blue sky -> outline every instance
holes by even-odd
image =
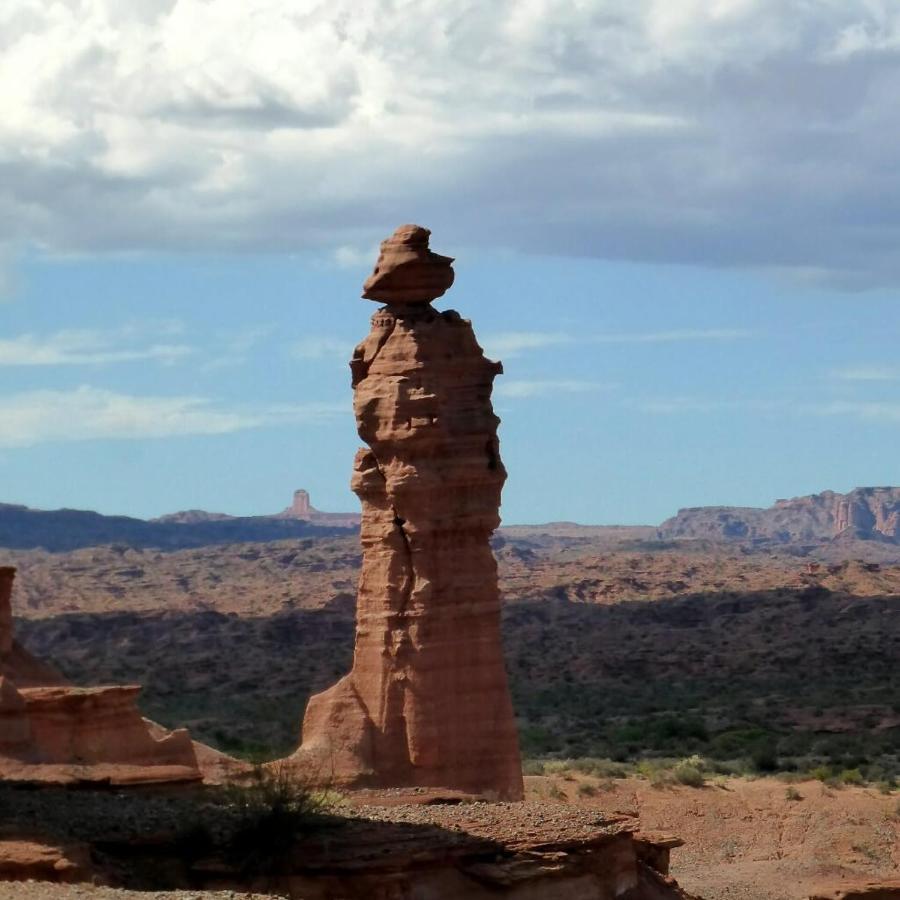
[[[460,253],[456,287],[439,303],[472,318],[483,346],[505,362],[494,400],[502,421],[502,452],[510,472],[503,510],[508,523],[568,519],[595,523],[658,522],[683,504],[767,504],[779,496],[895,481],[895,440],[900,422],[900,368],[894,354],[898,320],[896,296],[888,292],[846,295],[737,272],[561,259],[489,257],[473,252],[469,264]],[[32,262],[20,268],[18,297],[2,307],[8,336],[0,341],[1,410],[7,425],[0,440],[0,469],[5,499],[41,507],[74,506],[147,516],[190,506],[247,514],[278,511],[294,487],[306,486],[322,509],[353,509],[356,501],[346,485],[357,440],[353,427],[347,360],[376,306],[357,297],[365,269],[318,264],[314,258],[241,257],[102,261]],[[436,249],[456,252],[434,237]]]
[[[900,364],[897,360],[900,206],[900,10],[885,0],[827,0],[813,5],[770,0],[594,0],[462,0],[203,3],[199,0],[70,0],[52,7],[37,0],[10,0],[0,19],[0,501],[150,516],[194,506],[244,515],[277,511],[303,486],[323,510],[355,509],[347,481],[356,445],[346,360],[376,307],[357,298],[380,241],[403,221],[429,226],[435,250],[456,257],[457,283],[440,304],[471,318],[484,347],[506,365],[495,395],[509,480],[502,509],[506,522],[656,523],[686,504],[768,504],[778,497],[897,481],[895,445],[900,427]]]

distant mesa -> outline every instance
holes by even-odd
[[[299,489],[294,492],[292,504],[279,513],[248,518],[258,519],[296,520],[313,524],[337,528],[357,528],[360,523],[360,515],[356,513],[331,513],[319,511],[312,506],[309,492],[304,489]],[[202,510],[192,509],[169,514],[149,521],[166,524],[193,524],[213,522],[233,521],[241,517],[220,513],[209,512]]]
[[[659,526],[658,535],[661,539],[700,539],[714,541],[769,541],[786,544],[807,542],[864,540],[900,543],[900,487],[860,487],[844,495],[831,491],[790,499],[778,499],[771,508],[733,507],[700,507],[683,509]]]
[[[294,504],[282,513],[243,517],[192,509],[149,520],[123,516],[111,516],[85,510],[36,510],[25,506],[0,503],[0,549],[42,549],[52,552],[66,552],[82,548],[114,544],[137,548],[149,548],[171,551],[216,545],[341,536],[359,526],[359,515],[322,513],[309,506],[306,515],[294,515]]]

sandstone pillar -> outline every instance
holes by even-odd
[[[490,400],[492,383],[502,366],[485,358],[469,322],[452,311],[438,312],[430,303],[453,283],[452,260],[429,251],[427,229],[405,225],[384,243],[374,274],[366,283],[364,297],[386,303],[373,317],[371,334],[356,348],[351,365],[358,432],[369,448],[358,451],[351,484],[362,503],[363,566],[358,591],[354,669],[335,686],[309,700],[298,758],[314,764],[337,785],[379,787],[417,786],[452,789],[510,799],[522,797],[522,779],[516,731],[501,646],[497,567],[488,541],[499,522],[500,495],[506,474],[499,455],[497,424]]]

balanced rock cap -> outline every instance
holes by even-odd
[[[412,224],[398,227],[393,235],[382,242],[379,256],[374,271],[364,284],[362,298],[393,305],[426,304],[443,295],[454,282],[453,258],[440,255],[430,250],[428,245],[431,232],[426,228]]]

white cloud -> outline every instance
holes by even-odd
[[[807,411],[817,415],[851,417],[862,421],[886,424],[900,423],[900,402],[860,401],[838,401],[817,406],[809,407]]]
[[[26,334],[11,338],[0,338],[0,366],[32,366],[97,365],[152,360],[167,364],[175,362],[191,354],[193,349],[183,344],[165,343],[153,343],[136,346],[127,346],[134,343],[135,329],[131,327],[117,330],[70,330],[57,332],[43,336]]]
[[[487,356],[494,359],[506,359],[521,355],[525,351],[572,343],[574,339],[570,335],[558,333],[526,332],[507,332],[484,336],[479,339]]]
[[[610,334],[604,334],[583,338],[588,342],[601,344],[606,343],[671,343],[705,341],[724,341],[740,339],[750,337],[752,333],[741,329],[683,329],[665,331]]]
[[[499,397],[510,399],[518,399],[576,393],[587,393],[610,390],[615,386],[591,381],[547,379],[548,380],[505,380],[498,382],[494,389],[494,394]]]
[[[639,411],[652,414],[670,415],[698,413],[702,414],[737,408],[743,405],[748,406],[752,404],[743,404],[736,401],[726,401],[697,397],[681,396],[664,398],[656,398],[632,400],[628,405]]]
[[[286,3],[280,0],[209,3],[204,0],[72,0],[62,3],[10,0],[0,6],[0,221],[8,238],[58,252],[161,248],[315,249],[347,264],[400,221],[421,219],[436,231],[438,249],[450,253],[470,245],[527,252],[819,272],[846,286],[900,282],[896,232],[900,217],[900,179],[893,136],[900,131],[899,5],[882,0],[824,0],[815,4],[779,0],[609,0],[575,3],[570,0],[422,0],[413,6],[385,0]]]
[[[13,248],[0,243],[0,303],[3,303],[15,297],[18,292],[20,284],[20,278],[17,263],[17,258]]]
[[[4,422],[0,437],[0,447],[21,448],[43,443],[106,439],[139,439],[172,437],[182,435],[215,435],[271,425],[322,421],[344,409],[328,404],[283,405],[245,411],[221,409],[209,398],[190,396],[138,396],[85,386],[72,390],[41,390],[0,397],[0,421]]]
[[[261,324],[256,326],[246,327],[237,333],[227,332],[221,333],[217,336],[222,342],[223,346],[216,351],[218,355],[204,363],[202,367],[203,371],[213,371],[241,366],[247,363],[253,352],[268,338],[275,332],[275,326],[270,324]]]
[[[900,368],[894,367],[864,365],[839,369],[833,373],[836,378],[849,381],[895,381],[900,380]]]
[[[519,356],[528,351],[573,344],[647,344],[735,340],[751,336],[751,332],[739,329],[679,329],[666,331],[595,334],[573,334],[546,332],[509,332],[484,336],[481,341],[489,358],[507,359]]]
[[[315,336],[301,339],[292,343],[290,347],[290,353],[294,358],[307,360],[338,359],[349,362],[354,346],[352,342],[325,336]]]
[[[379,249],[377,245],[373,245],[367,248],[363,248],[346,245],[341,245],[333,251],[333,261],[339,268],[352,269],[370,269],[378,256]]]

